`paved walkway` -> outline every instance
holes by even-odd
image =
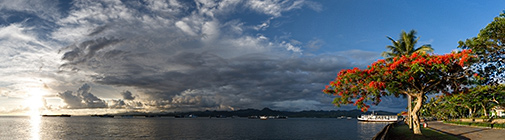
[[[429,121],[428,123],[428,127],[435,130],[454,135],[460,137],[461,139],[482,140],[494,140],[505,139],[505,129],[495,129],[479,127],[462,126],[449,124],[444,124],[443,122],[439,121]]]

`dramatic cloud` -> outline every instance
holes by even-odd
[[[29,25],[36,21],[27,21],[0,27],[0,42],[9,46],[5,53],[8,57],[1,60],[13,59],[17,62],[32,65],[36,69],[44,65],[45,71],[36,74],[41,78],[51,78],[45,87],[60,91],[68,90],[68,87],[83,85],[76,92],[68,91],[58,93],[58,97],[66,104],[66,109],[105,108],[139,109],[161,111],[217,109],[228,110],[232,109],[269,107],[282,110],[334,109],[331,103],[332,97],[323,95],[320,91],[335,75],[341,68],[364,67],[377,59],[379,53],[357,50],[318,54],[304,54],[305,48],[311,51],[319,49],[323,41],[316,39],[306,43],[290,38],[265,35],[262,31],[268,30],[270,22],[282,16],[284,12],[296,10],[307,7],[318,12],[322,6],[314,2],[299,0],[278,1],[274,0],[229,1],[210,1],[198,0],[194,2],[170,0],[165,1],[147,0],[143,1],[77,1],[69,3],[68,7],[62,7],[58,10],[49,10],[42,13],[56,12],[55,16],[40,15],[40,21],[45,21],[44,31],[34,30],[34,26]],[[241,12],[260,15],[260,21],[250,22],[244,17],[230,16],[236,12]],[[16,57],[28,57],[32,60],[42,60],[43,65],[35,65]],[[90,83],[103,86],[99,92],[91,93],[91,86],[82,83]],[[29,7],[19,7],[12,10],[26,11],[21,9]],[[116,92],[103,92],[120,90],[120,98]],[[17,54],[22,50],[26,50],[27,54]],[[13,63],[0,63],[4,67]],[[7,73],[14,71],[3,69]],[[33,10],[28,12],[37,15]]]
[[[134,97],[133,97],[131,92],[129,91],[123,91],[125,92],[121,92],[121,94],[124,100],[133,100],[136,98]]]
[[[67,104],[66,108],[76,109],[85,108],[103,108],[107,107],[107,103],[103,100],[90,93],[91,87],[87,84],[85,84],[80,88],[75,93],[71,91],[66,91],[62,93],[59,93],[59,97]]]

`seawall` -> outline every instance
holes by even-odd
[[[388,135],[389,131],[399,122],[395,122],[387,125],[379,132],[371,139],[373,140],[386,140],[388,139]]]

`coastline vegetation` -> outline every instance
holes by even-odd
[[[434,50],[428,45],[413,49],[418,39],[413,29],[410,33],[401,32],[400,39],[396,41],[389,37],[393,44],[386,47],[391,50],[382,54],[386,59],[376,61],[364,69],[357,68],[341,70],[334,81],[330,81],[328,85],[323,89],[323,93],[335,96],[333,103],[338,106],[346,104],[353,104],[364,112],[368,110],[369,104],[376,105],[380,103],[383,96],[408,97],[409,101],[408,115],[412,122],[406,121],[413,128],[401,133],[413,132],[413,135],[426,135],[420,125],[420,117],[433,117],[446,120],[457,118],[482,118],[491,120],[502,114],[496,114],[496,108],[503,108],[505,104],[505,13],[502,13],[489,24],[475,37],[459,42],[459,51],[454,51],[449,54],[433,54],[428,52]],[[490,122],[479,123],[473,122],[467,124],[477,126],[495,126]],[[430,99],[428,95],[437,95]],[[501,124],[496,124],[496,126],[504,126]],[[416,52],[412,50],[424,50]],[[410,104],[410,98],[414,101]]]
[[[335,110],[331,111],[319,110],[295,111],[285,111],[273,110],[269,108],[265,108],[261,110],[255,109],[244,109],[232,111],[208,111],[210,110],[204,111],[176,112],[155,113],[135,112],[130,112],[115,114],[100,114],[92,115],[98,117],[103,116],[101,117],[121,115],[138,116],[156,117],[179,116],[186,116],[191,115],[197,117],[214,117],[218,116],[223,117],[231,117],[235,116],[240,117],[257,116],[261,115],[274,116],[286,116],[290,118],[337,118],[343,116],[354,118],[363,114],[369,114],[372,112],[362,112],[359,110]],[[375,111],[375,113],[383,115],[392,115],[396,113],[383,111]]]
[[[472,81],[473,85],[461,92],[456,94],[445,94],[431,98],[428,103],[423,106],[424,110],[421,112],[423,116],[433,116],[443,120],[452,119],[470,118],[471,119],[478,118],[491,120],[501,116],[503,114],[498,114],[497,109],[503,109],[505,106],[505,26],[505,13],[501,13],[498,17],[495,17],[493,21],[483,28],[477,36],[460,42],[458,48],[467,49],[472,49],[477,57],[478,61],[474,63],[469,67],[467,69],[471,70],[474,74]]]

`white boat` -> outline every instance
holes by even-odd
[[[362,115],[356,119],[359,121],[363,121],[376,122],[395,122],[400,120],[398,116],[394,115],[377,115],[373,113],[369,115]]]
[[[260,116],[260,118],[259,116],[260,120],[267,120],[268,117],[266,116]]]

